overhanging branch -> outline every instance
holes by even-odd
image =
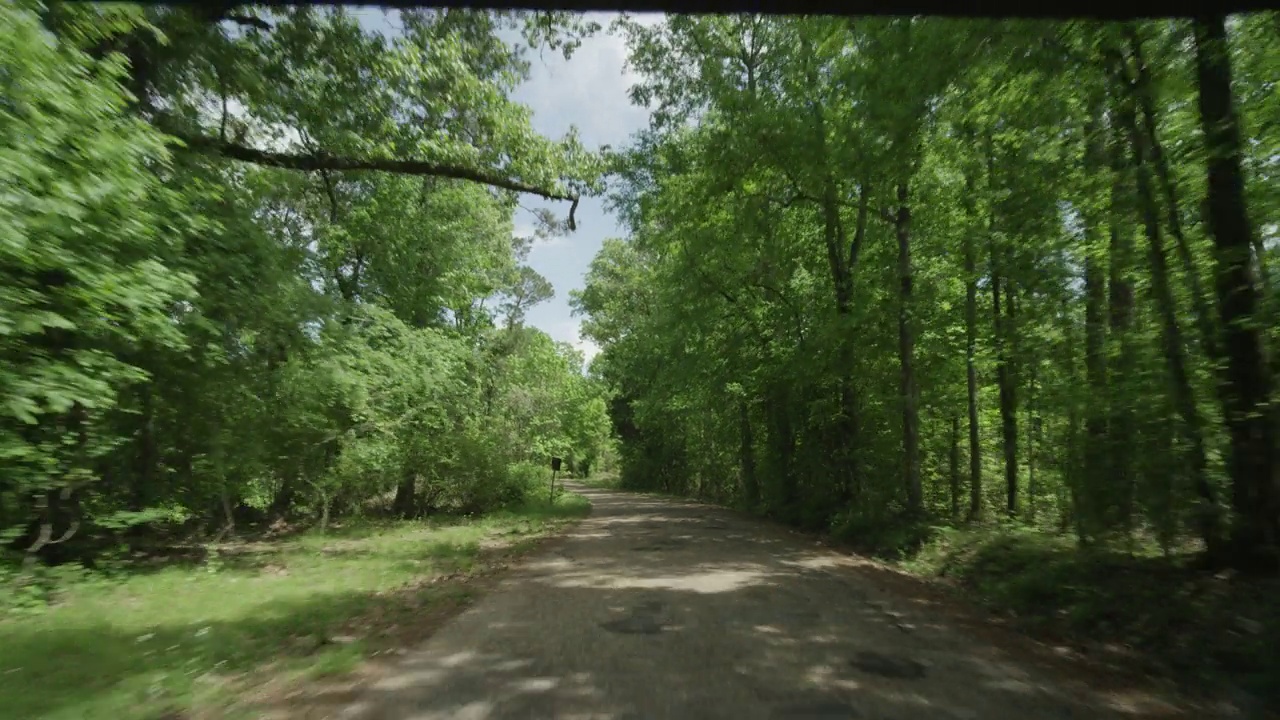
[[[550,200],[568,201],[572,203],[568,220],[569,230],[576,230],[575,214],[579,200],[579,196],[547,189],[482,170],[416,160],[403,160],[368,158],[352,158],[315,154],[303,155],[265,151],[212,137],[167,131],[171,135],[179,139],[194,151],[213,154],[244,162],[265,166],[304,171],[376,171],[409,175],[441,177],[470,181],[494,187],[538,196]]]
[[[258,29],[267,32],[271,32],[274,28],[270,23],[256,16],[231,14],[221,17],[222,20],[230,21],[239,25]]]

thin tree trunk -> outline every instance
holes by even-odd
[[[1109,268],[1108,323],[1116,359],[1114,371],[1109,373],[1107,393],[1104,401],[1108,410],[1108,456],[1105,465],[1107,472],[1104,476],[1090,476],[1086,480],[1094,490],[1091,494],[1104,499],[1100,506],[1106,512],[1099,518],[1108,529],[1118,522],[1127,527],[1131,520],[1131,502],[1136,480],[1133,464],[1133,446],[1135,418],[1133,404],[1123,380],[1134,376],[1136,367],[1136,355],[1131,331],[1134,323],[1134,289],[1129,274],[1133,265],[1133,238],[1129,222],[1132,205],[1126,191],[1129,167],[1125,158],[1123,137],[1119,125],[1113,122],[1109,153],[1112,180],[1110,193],[1109,222]]]
[[[1225,343],[1226,373],[1230,406],[1226,417],[1231,447],[1229,470],[1232,488],[1232,506],[1237,519],[1232,525],[1233,554],[1242,562],[1257,556],[1261,550],[1276,542],[1280,516],[1276,508],[1277,488],[1274,458],[1275,429],[1269,407],[1272,383],[1265,364],[1262,339],[1254,322],[1259,308],[1257,285],[1252,271],[1251,252],[1254,231],[1248,217],[1241,164],[1242,140],[1231,91],[1232,78],[1224,15],[1197,18],[1194,23],[1200,113],[1207,154],[1208,198],[1208,224],[1215,243],[1217,267],[1216,287]]]
[[[1101,219],[1090,213],[1085,218],[1085,254],[1084,273],[1085,295],[1085,360],[1086,382],[1090,399],[1085,414],[1084,481],[1107,476],[1107,449],[1108,431],[1105,405],[1101,401],[1109,395],[1105,348],[1105,313],[1107,285],[1102,260]],[[1104,171],[1105,149],[1102,144],[1101,109],[1100,101],[1092,107],[1085,133],[1085,169],[1090,178]],[[1100,513],[1093,493],[1072,493],[1079,500],[1087,503],[1086,507],[1077,507],[1078,523],[1092,531],[1100,521]]]
[[[1060,484],[1058,497],[1059,505],[1058,527],[1062,533],[1074,527],[1078,542],[1082,545],[1089,544],[1089,537],[1081,523],[1082,516],[1081,501],[1082,490],[1087,486],[1079,477],[1084,466],[1079,438],[1080,416],[1080,402],[1078,393],[1068,394],[1066,439],[1062,462],[1064,482]],[[1062,300],[1062,314],[1066,324],[1058,351],[1061,357],[1066,359],[1066,373],[1069,378],[1077,378],[1077,354],[1075,350],[1079,343],[1076,337],[1069,307],[1070,301],[1065,295]]]
[[[1027,391],[1027,414],[1028,424],[1027,439],[1028,485],[1028,517],[1032,522],[1035,518],[1038,489],[1036,472],[1036,444],[1039,427],[1039,419],[1036,414],[1036,398],[1037,362],[1033,355],[1031,359]]]
[[[140,400],[141,424],[139,429],[138,448],[136,459],[137,474],[133,484],[132,503],[134,511],[142,511],[146,509],[156,491],[159,455],[155,438],[155,414],[154,387],[152,382],[146,382],[140,389]]]
[[[923,503],[919,450],[918,390],[914,374],[914,338],[911,325],[913,282],[910,253],[910,216],[908,184],[904,179],[897,188],[898,209],[895,222],[898,246],[899,306],[899,355],[901,375],[900,389],[902,398],[904,483],[906,487],[908,511],[914,514],[922,511]]]
[[[1016,324],[1014,282],[1006,276],[1004,285],[1006,301],[1002,343],[1003,384],[1006,390],[1002,395],[1002,426],[1005,457],[1007,512],[1010,516],[1016,516],[1018,509],[1018,473],[1017,382],[1013,359],[1016,355],[1013,340]]]
[[[787,388],[780,383],[774,383],[766,407],[766,413],[770,422],[768,438],[772,456],[776,459],[777,466],[773,473],[779,486],[777,507],[785,514],[784,519],[790,518],[797,492],[794,463],[796,440],[790,416],[790,400]]]
[[[953,415],[951,421],[951,430],[949,450],[949,476],[950,504],[950,516],[954,520],[959,518],[961,509],[960,468],[960,419],[958,415]]]
[[[754,440],[751,422],[749,406],[745,398],[740,398],[739,403],[740,429],[740,465],[742,476],[742,490],[748,509],[754,509],[758,503],[759,497],[759,490],[754,453]]]
[[[966,366],[970,492],[968,516],[970,521],[980,520],[983,514],[981,448],[980,444],[976,358],[977,311],[977,280],[975,251],[972,233],[966,232],[964,239],[964,265],[966,277],[966,298],[965,313],[966,335]],[[970,198],[974,192],[972,176],[966,179]]]
[[[996,224],[993,210],[990,228],[990,272],[993,307],[993,327],[996,352],[996,365],[1000,404],[1002,439],[1006,486],[1006,511],[1010,514],[1016,513],[1017,501],[1017,431],[1016,402],[1009,351],[1009,330],[1006,326],[1011,315],[1007,318],[1001,307],[1002,301],[1002,281],[1007,284],[1012,282],[1002,275],[1006,269],[1000,259],[1005,250],[999,247],[995,235]],[[986,137],[987,173],[990,186],[994,188],[996,184],[995,167],[995,154],[992,140],[990,136]],[[1012,296],[1006,287],[1003,294],[1006,300]]]

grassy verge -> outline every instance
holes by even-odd
[[[202,717],[255,717],[249,701],[255,688],[280,679],[339,675],[354,669],[361,660],[392,645],[409,643],[430,631],[430,620],[464,605],[475,591],[467,582],[522,553],[555,530],[590,510],[585,497],[564,493],[553,504],[542,501],[476,519],[353,523],[274,542],[225,544],[199,564],[173,564],[106,577],[86,577],[67,587],[53,607],[0,617],[0,717],[29,719],[110,718],[120,720]]]
[[[900,566],[916,575],[944,581],[1033,636],[1070,645],[1101,661],[1109,660],[1179,680],[1186,687],[1218,692],[1224,685],[1243,689],[1265,704],[1280,704],[1280,603],[1280,579],[1245,578],[1229,573],[1210,574],[1194,567],[1191,556],[1163,556],[1153,551],[1081,550],[1071,538],[1025,529],[941,530]]]
[[[577,478],[572,479],[572,481],[591,487],[601,489],[619,489],[619,476],[615,473],[596,472],[587,477]]]

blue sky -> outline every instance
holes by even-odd
[[[634,132],[648,125],[648,110],[632,105],[626,93],[633,81],[624,68],[627,53],[622,38],[607,33],[615,13],[587,13],[587,17],[599,23],[604,30],[583,42],[568,62],[556,51],[530,52],[531,77],[515,94],[516,100],[532,108],[534,129],[554,139],[563,136],[572,125],[578,128],[582,142],[590,149],[602,145],[623,146]],[[591,360],[598,348],[579,336],[579,320],[571,316],[569,292],[582,286],[584,273],[605,238],[622,236],[623,232],[600,198],[583,198],[576,214],[577,232],[533,246],[528,263],[555,286],[555,298],[530,310],[525,321],[547,332],[552,338],[573,344]],[[397,22],[375,7],[355,10],[365,28],[391,34]],[[569,211],[566,203],[544,203],[528,195],[520,200],[525,208],[549,207],[561,218]],[[531,235],[534,223],[531,215],[522,209],[515,218],[516,235]],[[661,16],[649,15],[637,18],[656,22]]]

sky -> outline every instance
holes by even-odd
[[[616,13],[587,13],[586,17],[601,24],[602,31],[584,41],[567,62],[559,51],[530,51],[531,78],[515,92],[514,99],[531,108],[534,129],[547,137],[561,138],[571,126],[577,126],[582,143],[590,149],[601,145],[624,146],[632,134],[648,125],[649,112],[631,104],[627,93],[634,77],[625,70],[626,50],[623,39],[607,31]],[[527,263],[551,282],[555,290],[554,298],[529,310],[526,323],[544,330],[555,340],[567,342],[580,350],[589,362],[599,350],[594,343],[580,336],[580,321],[571,314],[569,291],[582,288],[585,272],[606,237],[623,237],[624,231],[603,205],[603,198],[583,198],[575,214],[577,230],[565,236],[534,244]],[[398,22],[378,8],[362,8],[355,12],[364,27],[391,35]],[[533,196],[523,196],[520,203],[529,210],[547,206],[561,218],[567,217],[568,203],[547,203]],[[534,219],[524,208],[515,216],[515,234],[520,237],[533,235]],[[636,16],[641,22],[657,22],[661,16],[652,14]]]

